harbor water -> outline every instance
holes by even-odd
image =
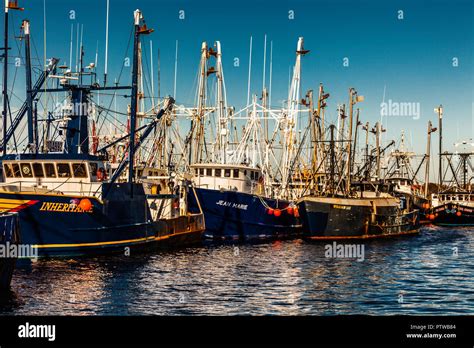
[[[211,245],[174,251],[125,256],[108,256],[70,260],[41,260],[19,263],[14,275],[11,292],[1,296],[0,315],[328,315],[351,314],[388,315],[402,314],[413,315],[474,315],[474,228],[449,229],[429,226],[423,228],[418,236],[364,242],[364,260],[340,257],[332,258],[326,256],[327,243],[310,244],[301,240],[283,241],[261,244],[237,245]]]

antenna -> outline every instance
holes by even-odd
[[[98,59],[98,53],[99,41],[97,40],[96,46],[96,50],[95,59],[94,65],[95,69],[97,67]]]
[[[71,30],[70,47],[69,68],[72,69],[72,61],[73,45],[73,36],[74,26],[75,25],[71,24]]]
[[[272,87],[272,55],[273,41],[271,41],[270,44],[270,70],[269,75],[270,73],[269,80],[269,102],[268,104],[271,109],[271,105]]]
[[[108,60],[108,43],[109,23],[109,0],[107,0],[106,20],[106,33],[105,52],[105,57],[104,76],[104,87],[106,84],[107,80]]]
[[[250,45],[249,62],[248,80],[248,87],[247,102],[247,106],[249,105],[250,99],[250,91],[251,77],[251,73],[252,55],[252,35],[250,38]]]
[[[78,70],[78,65],[79,43],[79,23],[77,23],[76,30],[76,57],[75,68],[75,72],[79,71]]]
[[[267,40],[267,36],[265,33],[264,40],[264,50],[263,67],[263,79],[262,90],[266,89],[265,88],[266,76],[265,77],[266,71],[266,54]]]
[[[178,40],[176,40],[176,46],[175,63],[174,80],[174,86],[173,95],[176,100],[176,93],[177,75],[178,57]]]
[[[161,88],[160,81],[160,50],[158,47],[158,77],[157,75],[158,81],[157,80],[158,86],[158,103],[160,99],[160,86]]]
[[[46,26],[46,0],[44,0],[43,5],[43,14],[44,26],[43,30],[44,44],[44,65],[46,68],[46,59],[47,55],[46,51],[47,43]]]
[[[150,69],[151,69],[151,86],[152,102],[153,111],[155,107],[154,99],[155,97],[154,88],[154,79],[153,70],[154,72],[153,63],[153,51],[152,40],[150,40],[150,61],[151,65]]]

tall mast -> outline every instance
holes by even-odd
[[[106,30],[105,49],[105,56],[104,75],[104,86],[106,86],[107,80],[108,60],[108,45],[109,37],[108,39],[109,31],[109,0],[107,0],[106,19]]]
[[[425,174],[425,178],[424,195],[426,199],[428,197],[429,177],[430,162],[431,138],[431,133],[435,132],[437,128],[433,128],[432,125],[431,121],[428,122],[427,143],[426,153]]]
[[[226,114],[227,108],[225,90],[225,85],[223,71],[221,46],[219,41],[216,41],[216,65],[217,87],[217,95],[218,121],[219,127],[218,131],[220,156],[222,165],[226,163],[227,141],[227,136],[229,131],[227,123],[227,116]]]
[[[352,161],[351,157],[352,147],[352,137],[353,117],[353,113],[354,97],[355,91],[352,87],[349,90],[349,131],[348,136],[347,159],[347,166],[346,187],[346,191],[348,195],[350,191],[351,179],[351,165]]]
[[[154,77],[153,54],[153,49],[152,40],[150,40],[150,66],[151,84],[152,103],[152,108],[154,112],[155,109],[155,96],[154,81]]]
[[[250,102],[250,94],[251,78],[251,74],[252,56],[252,35],[250,38],[250,42],[249,59],[249,65],[248,76],[248,80],[247,99],[247,103],[246,105],[248,106]]]
[[[301,67],[301,56],[309,52],[308,50],[304,50],[303,45],[303,37],[299,37],[296,52],[296,60],[293,71],[293,76],[288,97],[288,104],[287,119],[285,133],[285,143],[283,151],[282,185],[283,191],[287,189],[288,182],[290,178],[290,164],[293,160],[295,135],[295,131],[297,128],[297,119],[299,108],[300,97]]]
[[[361,123],[360,124],[359,117],[359,108],[357,108],[356,113],[355,134],[354,132],[354,145],[352,153],[352,158],[351,169],[352,173],[354,171],[355,159],[357,151],[358,133],[358,128]]]
[[[329,128],[330,128],[330,181],[329,179],[330,184],[329,187],[331,195],[335,195],[335,164],[336,166],[335,160],[335,156],[334,131],[335,127],[332,123]]]
[[[435,109],[435,111],[438,115],[438,119],[439,125],[438,129],[439,129],[439,179],[438,177],[439,183],[438,192],[442,191],[441,190],[441,187],[443,183],[442,172],[442,126],[443,108],[441,104],[439,107]]]
[[[369,181],[370,169],[369,150],[369,133],[370,129],[369,126],[369,122],[366,122],[365,126],[363,126],[363,130],[367,131],[366,132],[365,143],[365,160],[367,167],[365,176],[365,180]]]
[[[311,129],[311,143],[312,155],[311,157],[312,171],[311,171],[313,178],[316,173],[317,163],[318,158],[317,154],[318,144],[318,137],[317,126],[315,116],[317,116],[318,111],[314,112],[316,111],[314,109],[313,90],[309,90],[306,95],[309,103],[308,107],[309,115],[309,122]],[[320,110],[320,98],[318,98],[318,110]],[[321,85],[320,87],[320,93],[321,91]]]
[[[37,120],[34,120],[33,109],[32,91],[31,70],[30,38],[30,24],[28,20],[23,20],[22,26],[24,33],[25,46],[26,80],[27,109],[27,113],[28,139],[28,144],[30,151],[36,153],[37,151],[37,139],[35,139],[35,135],[37,126]]]
[[[269,77],[269,87],[268,100],[268,104],[271,109],[271,104],[272,84],[272,65],[273,45],[273,41],[270,41],[270,58]]]
[[[177,82],[177,76],[178,58],[178,40],[176,40],[175,58],[175,61],[174,74],[173,96],[176,100]]]
[[[3,87],[3,110],[2,114],[3,118],[3,155],[6,155],[7,145],[5,141],[7,137],[7,121],[8,99],[8,49],[9,51],[8,42],[8,15],[9,15],[8,11],[9,7],[8,0],[5,0],[4,31],[4,46],[3,48],[4,52]]]
[[[2,114],[3,118],[3,155],[6,155],[7,147],[7,142],[5,141],[7,138],[7,114],[9,106],[8,87],[8,50],[10,49],[8,45],[9,43],[8,39],[9,33],[9,9],[18,10],[23,10],[23,8],[19,8],[16,1],[5,0],[4,15],[4,39],[3,56],[4,60],[3,73],[3,110]]]
[[[152,32],[152,29],[147,29],[145,24],[140,28],[140,22],[143,18],[142,14],[140,10],[134,10],[134,36],[133,61],[132,74],[131,103],[130,126],[129,158],[128,160],[129,164],[128,179],[129,184],[134,182],[134,165],[135,147],[136,125],[137,114],[138,98],[138,67],[139,69],[138,55],[140,39],[140,34],[148,34]],[[132,185],[131,190],[131,196],[133,196],[133,192]]]
[[[193,132],[190,144],[191,146],[189,153],[190,158],[189,159],[190,164],[197,163],[201,161],[202,148],[204,135],[204,119],[203,121],[206,103],[206,98],[207,62],[209,54],[208,53],[208,47],[206,42],[202,42],[201,51],[201,56],[199,68],[198,97],[196,114],[194,117],[195,127],[190,130]]]
[[[353,156],[352,149],[352,143],[353,121],[353,106],[358,102],[363,101],[363,96],[358,96],[357,91],[353,88],[349,88],[349,126],[348,143],[347,154],[348,152],[347,161],[347,174],[346,191],[348,194],[350,190],[351,180],[351,176],[353,163],[352,156]],[[357,124],[358,122],[358,115],[357,117]],[[355,143],[354,146],[355,149]]]
[[[377,121],[375,125],[376,143],[376,172],[377,180],[380,180],[381,172],[380,152],[380,123],[378,122]]]

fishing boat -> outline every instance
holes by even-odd
[[[450,190],[432,195],[431,208],[428,216],[433,224],[441,226],[474,226],[474,191],[456,191]]]
[[[429,207],[429,196],[428,192],[430,157],[430,141],[431,133],[435,132],[437,128],[433,128],[430,121],[428,125],[428,136],[427,151],[415,170],[413,164],[413,159],[416,155],[412,152],[406,150],[405,145],[405,139],[404,132],[402,132],[400,144],[400,147],[390,153],[387,173],[384,178],[385,182],[390,183],[392,189],[390,193],[401,200],[402,208],[410,210],[417,209],[423,212]],[[418,180],[417,175],[423,164],[425,164],[425,186]]]
[[[17,213],[2,213],[0,216],[0,291],[9,290],[17,258],[19,256],[17,252],[11,254],[12,247],[15,248],[20,244],[20,240],[19,221]]]
[[[31,87],[31,72],[29,36],[30,30],[28,20],[23,22],[23,37],[26,51],[27,99],[4,135],[1,147],[4,155],[1,157],[4,181],[0,186],[0,209],[5,212],[17,212],[20,220],[22,243],[27,244],[38,251],[38,256],[63,256],[120,252],[129,252],[130,248],[152,250],[159,247],[178,247],[200,243],[204,226],[203,213],[189,214],[184,200],[180,200],[190,188],[189,181],[177,176],[169,183],[173,185],[173,192],[160,193],[155,189],[148,191],[149,185],[140,181],[136,174],[135,155],[149,135],[154,130],[162,116],[170,112],[174,103],[173,98],[168,98],[152,120],[140,129],[136,129],[137,105],[137,92],[138,50],[141,36],[152,32],[144,23],[142,12],[137,9],[134,13],[134,32],[132,86],[99,86],[91,73],[91,83],[86,83],[84,70],[81,58],[79,71],[75,74],[63,66],[64,73],[58,74],[56,70],[58,59],[53,58],[35,85]],[[112,172],[104,147],[95,154],[90,150],[88,119],[94,110],[93,93],[98,91],[130,89],[130,133],[124,137],[128,143],[125,156]],[[49,129],[45,126],[42,145],[38,132],[37,106],[33,104],[33,98],[37,98],[43,93],[65,93],[67,97],[63,107],[47,115],[58,116],[62,131],[53,139],[48,138]],[[28,152],[7,152],[7,146],[24,114],[28,115]],[[60,87],[43,86],[48,76],[59,81]],[[167,217],[158,212],[157,207],[170,206]],[[124,172],[128,173],[125,180],[121,179]],[[8,103],[8,98],[4,98],[4,103]]]
[[[335,133],[336,125],[329,125],[330,135],[329,145],[324,158],[328,158],[326,178],[321,190],[318,190],[319,185],[313,185],[313,190],[299,199],[298,204],[303,227],[303,238],[309,241],[347,239],[370,239],[374,238],[398,236],[419,233],[419,215],[418,210],[408,210],[400,205],[400,199],[393,196],[389,193],[391,190],[390,185],[381,180],[381,175],[379,139],[382,127],[378,122],[373,130],[376,135],[377,161],[375,179],[369,174],[369,180],[356,181],[353,177],[354,170],[352,157],[354,153],[353,149],[352,134],[353,105],[364,99],[357,96],[357,92],[352,87],[349,91],[349,127],[347,139],[342,136],[336,140]],[[336,147],[337,141],[341,143]]]
[[[472,182],[474,175],[474,169],[472,163],[472,159],[474,156],[474,142],[465,140],[458,142],[454,145],[457,150],[453,152],[443,151],[443,135],[442,131],[443,109],[442,104],[433,110],[438,114],[439,142],[439,162],[438,166],[439,174],[438,191],[431,194],[431,203],[430,208],[427,213],[427,217],[433,224],[441,226],[474,226],[474,190]],[[444,172],[444,162],[448,163]]]
[[[270,112],[264,105],[258,105],[255,96],[251,105],[236,113],[232,113],[233,109],[227,106],[222,63],[221,42],[216,42],[215,49],[208,49],[206,42],[202,45],[199,75],[198,104],[193,113],[193,122],[188,136],[189,162],[197,195],[188,197],[190,211],[198,212],[201,208],[204,213],[206,224],[205,239],[220,241],[257,241],[298,237],[302,230],[296,204],[286,196],[279,194],[281,185],[273,180],[272,171],[261,155],[269,149],[261,132],[260,116]],[[233,119],[247,112],[247,121],[242,136],[238,141],[234,140],[234,149],[229,146]],[[206,98],[205,94],[207,77],[216,75],[217,102],[215,107],[205,106]],[[208,146],[205,139],[204,118],[212,113],[216,113],[216,140]],[[290,103],[295,104],[293,99],[298,98],[299,62],[303,53],[301,37],[298,43],[297,59],[293,86],[290,92]],[[208,67],[208,58],[215,56],[216,67]],[[211,154],[204,156],[209,147],[213,150]],[[294,116],[290,113],[287,117]]]

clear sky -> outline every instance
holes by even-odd
[[[327,112],[330,119],[335,117],[337,104],[348,103],[348,89],[353,86],[366,100],[360,104],[362,122],[368,121],[372,124],[379,120],[383,98],[398,103],[416,103],[420,108],[419,120],[411,116],[389,116],[384,118],[387,138],[397,138],[403,128],[415,151],[424,152],[428,119],[437,120],[433,110],[439,103],[444,105],[446,146],[460,139],[473,138],[474,129],[473,96],[473,45],[474,31],[473,0],[380,0],[268,1],[254,0],[234,1],[110,0],[109,81],[119,76],[124,57],[132,55],[130,49],[126,52],[132,26],[133,10],[141,8],[148,26],[156,30],[145,41],[146,58],[149,62],[149,40],[153,40],[155,67],[158,47],[161,52],[161,95],[173,93],[175,42],[179,40],[177,102],[187,105],[193,105],[201,42],[221,40],[227,90],[228,102],[238,109],[246,105],[249,46],[249,38],[253,35],[252,92],[261,95],[264,35],[267,34],[267,86],[269,74],[270,40],[273,44],[272,103],[281,107],[281,101],[287,97],[289,68],[294,62],[297,39],[303,35],[306,48],[312,51],[302,59],[302,93],[309,89],[317,90],[319,83],[323,83],[330,96]],[[98,44],[98,70],[101,80],[104,67],[106,0],[20,0],[20,6],[26,7],[23,13],[14,12],[12,27],[19,28],[21,18],[30,18],[36,48],[39,58],[43,58],[43,7],[46,3],[47,55],[61,58],[68,65],[71,25],[84,25],[85,63],[94,61]],[[125,84],[130,82],[130,68],[125,68],[121,81]],[[239,58],[241,66],[234,66],[234,58]],[[184,11],[185,19],[180,19],[180,9]],[[344,66],[344,58],[348,58],[349,66]],[[71,11],[75,11],[75,19],[71,19]]]

